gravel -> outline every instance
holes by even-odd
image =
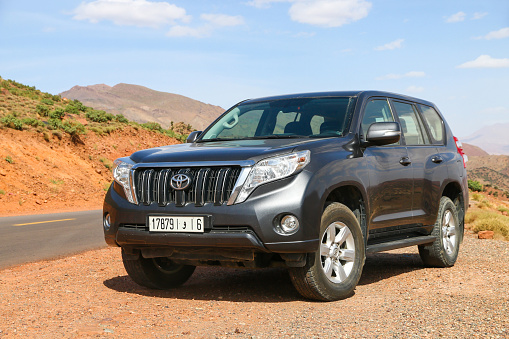
[[[160,338],[323,338],[327,337],[352,338],[509,338],[509,242],[477,239],[469,233],[463,242],[458,261],[454,267],[445,269],[425,268],[420,260],[416,247],[369,255],[355,295],[345,300],[327,303],[303,300],[294,289],[285,270],[279,269],[247,270],[199,267],[189,281],[180,288],[169,291],[155,291],[140,287],[130,280],[122,266],[119,248],[107,248],[60,259],[27,264],[0,271],[0,338],[22,337],[39,338],[135,338],[139,337]]]

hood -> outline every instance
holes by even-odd
[[[197,143],[187,143],[153,148],[136,152],[129,157],[136,163],[182,162],[211,161],[233,161],[252,160],[256,162],[261,159],[280,154],[290,153],[297,147],[304,149],[312,147],[315,144],[319,144],[323,143],[324,139],[265,139],[261,140],[238,140]],[[298,147],[300,146],[310,146],[308,147]]]

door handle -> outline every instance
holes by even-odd
[[[411,163],[411,161],[409,157],[402,157],[399,162],[400,162],[401,165],[406,166],[410,165]]]
[[[439,156],[433,156],[431,159],[432,162],[435,163],[439,164],[439,163],[443,162],[443,158]]]

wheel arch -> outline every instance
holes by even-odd
[[[457,211],[461,229],[463,235],[464,229],[464,219],[466,211],[465,202],[462,188],[460,184],[456,182],[449,182],[444,188],[441,196],[445,196],[451,199],[455,205]]]
[[[354,214],[359,222],[365,240],[367,236],[367,220],[366,216],[367,206],[367,201],[365,192],[354,183],[345,183],[337,187],[336,187],[327,194],[322,207],[322,212],[330,203],[337,202],[342,204],[349,208]]]

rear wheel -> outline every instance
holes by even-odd
[[[363,235],[357,219],[350,209],[339,203],[331,203],[322,214],[320,234],[320,245],[316,252],[308,256],[308,263],[304,267],[290,268],[289,270],[292,283],[301,295],[310,299],[329,301],[343,299],[351,296],[360,278],[365,259],[365,249]]]
[[[138,284],[149,288],[158,289],[167,289],[177,287],[185,283],[193,273],[196,267],[189,265],[184,265],[176,264],[169,259],[164,257],[156,258],[143,258],[140,253],[137,259],[133,260],[129,259],[122,248],[122,257],[124,266],[130,278]]]
[[[456,206],[449,197],[441,197],[437,219],[431,234],[437,238],[433,243],[419,246],[419,253],[421,258],[425,265],[435,267],[450,267],[454,265],[457,259],[459,251],[459,247],[462,233],[461,226]]]

